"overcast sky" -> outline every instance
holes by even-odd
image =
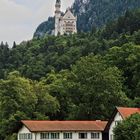
[[[55,1],[57,0],[0,0],[0,41],[8,42],[11,45],[13,41],[17,41],[15,42],[19,43],[24,40],[28,40],[31,39],[35,30],[40,23],[46,20],[49,16],[53,16],[54,14],[54,9]],[[61,0],[62,2],[62,9],[64,12],[66,8],[72,5],[72,4],[74,0]]]

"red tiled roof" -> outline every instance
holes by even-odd
[[[58,131],[104,131],[104,129],[107,123],[106,121],[39,121],[27,120],[23,120],[22,123],[32,132],[41,132]]]
[[[140,113],[140,108],[129,108],[121,107],[117,107],[118,112],[119,112],[124,119],[132,115],[132,114],[139,113]]]

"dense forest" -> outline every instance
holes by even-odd
[[[73,3],[72,9],[74,12],[76,16],[77,14],[78,20],[78,30],[81,31],[85,31],[83,32],[90,31],[94,26],[96,27],[100,27],[122,15],[128,10],[138,8],[140,7],[140,1],[138,0],[75,0],[74,5]]]
[[[20,126],[20,119],[35,119],[66,120],[70,119],[87,120],[101,119],[106,120],[110,117],[110,113],[114,110],[115,106],[123,106],[140,107],[140,30],[140,9],[137,10],[126,12],[124,16],[113,22],[108,23],[106,26],[100,29],[93,28],[92,32],[86,33],[80,33],[68,36],[67,35],[55,37],[53,36],[46,36],[43,38],[35,38],[32,40],[17,45],[14,43],[12,48],[9,48],[7,42],[5,45],[2,41],[0,45],[0,118],[0,140],[15,140],[16,133]]]
[[[125,12],[131,9],[135,9],[140,7],[140,0],[75,0],[74,4],[72,5],[71,9],[73,12],[77,17],[77,24],[78,32],[86,32],[90,31],[95,27],[97,28],[103,26],[107,23],[116,19],[120,16],[124,15]],[[49,17],[48,20],[40,24],[37,28],[34,34],[34,37],[41,37],[45,35],[46,34],[51,34],[53,29],[54,29],[54,17]]]

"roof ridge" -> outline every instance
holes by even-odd
[[[71,121],[76,122],[107,122],[103,120],[20,120],[23,121],[42,121],[55,122],[73,122]]]
[[[127,109],[140,109],[140,108],[136,107],[116,107],[118,110],[118,108]]]
[[[116,107],[117,111],[119,112],[123,119],[124,118],[129,117],[131,115],[135,113],[140,113],[140,108],[126,107]]]

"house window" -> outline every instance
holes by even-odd
[[[19,140],[31,140],[32,138],[32,134],[30,133],[20,133],[19,136]]]
[[[50,138],[50,134],[48,133],[41,133],[40,135],[40,139],[49,139]]]
[[[40,133],[40,139],[59,139],[59,133]]]
[[[115,121],[115,126],[117,126],[120,122],[121,121]]]
[[[79,133],[79,139],[87,139],[87,133]]]
[[[72,133],[63,133],[63,139],[72,139]]]
[[[59,139],[59,133],[51,133],[51,139]]]
[[[100,137],[100,133],[91,133],[91,139],[99,139]]]
[[[110,138],[112,140],[114,140],[114,135],[112,134],[111,133]]]

